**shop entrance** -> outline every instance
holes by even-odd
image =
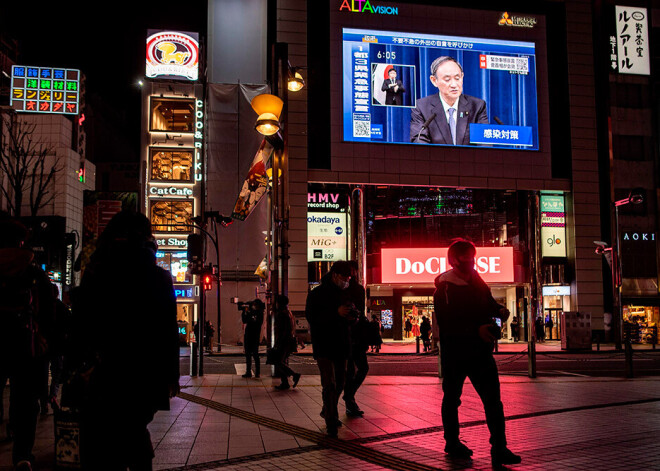
[[[632,343],[658,343],[658,324],[660,321],[660,307],[656,306],[647,306],[641,305],[629,304],[622,307],[624,335],[628,335]]]
[[[570,296],[564,295],[543,295],[543,308],[545,328],[545,340],[561,340],[561,332],[560,323],[561,313],[570,311]]]
[[[433,301],[433,296],[402,296],[402,306],[401,311],[402,315],[403,337],[404,340],[413,340],[420,335],[420,327],[425,317],[432,323],[434,310]]]

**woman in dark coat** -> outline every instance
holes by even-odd
[[[72,361],[79,369],[86,393],[81,403],[81,460],[84,470],[151,470],[153,451],[147,427],[157,410],[169,410],[169,401],[179,390],[179,354],[176,303],[171,274],[156,265],[156,246],[148,219],[144,215],[130,211],[123,211],[114,216],[100,237],[98,247],[86,269],[73,306]]]
[[[288,307],[289,299],[285,296],[281,295],[276,297],[275,312],[275,324],[274,328],[275,338],[275,342],[274,349],[280,353],[278,361],[275,365],[275,375],[281,378],[281,384],[275,387],[276,389],[285,390],[290,388],[288,377],[292,376],[294,389],[300,380],[301,374],[294,372],[288,365],[288,359],[290,354],[297,351],[297,345],[295,333],[295,324],[293,315]]]

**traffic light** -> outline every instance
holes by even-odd
[[[202,281],[203,289],[204,291],[208,291],[212,289],[213,285],[213,280],[214,276],[210,270],[206,270],[201,276],[202,276]]]
[[[204,245],[205,241],[204,236],[197,234],[188,235],[187,257],[191,274],[201,274],[203,270],[204,258]]]

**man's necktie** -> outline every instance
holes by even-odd
[[[451,132],[453,143],[455,146],[456,142],[456,122],[454,116],[454,112],[457,111],[453,108],[449,108],[448,110],[449,114],[449,124]]]

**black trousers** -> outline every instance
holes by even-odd
[[[296,374],[294,370],[289,367],[288,362],[289,356],[290,358],[291,351],[288,347],[284,347],[279,361],[275,366],[275,376],[280,378],[283,384],[288,383],[288,377]]]
[[[501,399],[499,378],[495,361],[491,352],[487,351],[478,352],[443,348],[441,356],[443,379],[443,398],[441,411],[444,430],[444,437],[447,442],[453,442],[459,440],[459,427],[458,408],[461,403],[461,397],[465,379],[469,378],[484,406],[487,424],[490,434],[490,444],[496,448],[506,447],[505,422]]]
[[[45,358],[12,358],[3,354],[0,360],[0,377],[4,382],[8,377],[10,385],[9,423],[13,434],[13,445],[12,458],[14,465],[23,460],[31,460],[39,411],[39,398],[42,386],[42,371],[44,367]]]
[[[344,391],[344,398],[346,402],[350,402],[355,401],[355,394],[368,374],[369,368],[367,357],[367,354],[361,350],[354,349],[352,354],[349,358],[347,362],[346,379]]]
[[[251,374],[252,360],[254,357],[255,367],[255,375],[258,376],[260,375],[260,361],[259,357],[258,346],[257,349],[249,351],[247,349],[245,353],[246,365],[246,374]]]
[[[338,419],[338,414],[337,405],[344,385],[346,369],[346,359],[317,358],[317,363],[320,373],[322,389],[323,410],[325,415],[325,420],[327,428],[336,428],[336,423]]]

